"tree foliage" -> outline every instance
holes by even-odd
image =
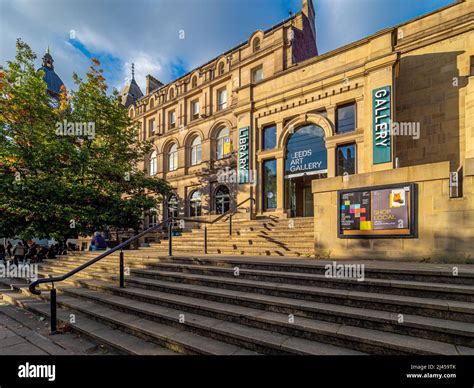
[[[94,59],[84,80],[74,74],[75,90],[69,94],[62,88],[59,103],[55,103],[47,91],[43,71],[36,71],[34,65],[35,55],[27,44],[18,39],[16,56],[0,74],[0,236],[45,237],[63,239],[80,235],[84,236],[107,227],[138,229],[143,212],[157,206],[157,202],[170,191],[168,184],[161,179],[150,177],[137,169],[138,162],[151,150],[151,143],[138,142],[136,129],[120,102],[117,91],[107,94],[108,89],[98,61]]]

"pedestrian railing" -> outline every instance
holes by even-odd
[[[63,281],[78,273],[119,250],[119,287],[124,289],[124,254],[123,250],[142,237],[150,233],[154,232],[167,226],[168,230],[168,255],[173,256],[173,235],[174,221],[179,220],[187,221],[200,224],[204,224],[203,247],[204,253],[207,253],[207,235],[208,237],[207,225],[215,223],[227,217],[229,222],[229,235],[232,235],[232,220],[233,216],[241,206],[250,201],[250,218],[253,213],[254,198],[250,197],[241,202],[231,209],[211,221],[206,220],[202,220],[186,217],[170,217],[163,221],[141,232],[85,263],[72,270],[67,273],[60,276],[41,278],[34,281],[29,285],[29,290],[33,295],[41,295],[41,290],[36,288],[41,284],[51,284],[50,295],[50,318],[51,322],[50,329],[52,334],[57,333],[57,292],[54,284]]]

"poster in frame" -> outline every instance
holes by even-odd
[[[417,216],[417,209],[418,195],[416,183],[402,183],[389,185],[366,187],[338,191],[337,213],[338,219],[338,238],[357,238],[361,239],[374,238],[416,238],[418,233]]]

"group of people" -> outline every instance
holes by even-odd
[[[6,264],[8,259],[16,265],[21,264],[42,262],[45,259],[54,259],[58,255],[67,255],[67,251],[76,251],[80,248],[75,244],[68,242],[67,245],[57,243],[49,246],[39,245],[31,240],[26,241],[19,241],[13,244],[9,240],[6,246],[0,243],[0,263]],[[95,232],[93,237],[91,240],[89,250],[94,251],[107,250],[107,242],[100,232]]]
[[[57,243],[50,246],[45,246],[39,245],[30,240],[31,241],[19,241],[13,245],[9,240],[6,247],[2,244],[0,244],[0,262],[6,264],[7,260],[11,260],[16,265],[29,263],[35,263],[43,261],[45,259],[54,259],[58,255],[68,254],[65,246]]]

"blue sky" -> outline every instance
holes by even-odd
[[[101,60],[109,86],[121,88],[130,76],[131,62],[135,63],[136,80],[142,88],[148,73],[166,83],[195,68],[234,46],[246,40],[257,29],[267,29],[301,9],[301,0],[66,0],[0,0],[0,65],[15,56],[15,39],[20,37],[29,44],[38,55],[38,67],[45,49],[48,45],[55,60],[55,69],[70,90],[72,86],[72,72],[77,72],[81,77],[87,70],[92,56]],[[386,27],[393,26],[454,2],[454,0],[313,0],[316,12],[317,47],[321,54],[362,38]],[[184,39],[179,38],[184,31]]]

